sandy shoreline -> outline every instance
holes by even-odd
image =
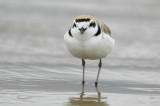
[[[0,97],[4,96],[2,97],[0,101],[3,106],[11,106],[15,105],[20,106],[25,106],[30,105],[41,106],[45,105],[49,106],[53,105],[60,106],[75,106],[75,105],[79,106],[84,105],[82,106],[87,106],[91,105],[96,106],[125,106],[129,105],[134,106],[159,106],[160,100],[159,102],[160,96],[154,95],[146,95],[126,94],[108,93],[101,93],[101,95],[99,95],[95,92],[89,93],[87,92],[86,91],[82,97],[81,92],[46,92],[30,91],[26,91],[24,92],[8,90],[9,91],[4,91],[7,93],[3,93],[3,95],[1,90]]]

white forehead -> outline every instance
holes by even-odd
[[[74,22],[77,26],[79,28],[84,27],[84,28],[88,27],[88,26],[92,21],[93,23],[93,20],[81,22],[76,22],[74,19]]]
[[[80,22],[76,23],[76,24],[79,28],[84,27],[84,28],[88,26],[90,22]]]

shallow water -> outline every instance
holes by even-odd
[[[159,15],[160,7],[160,2],[155,0],[127,1],[129,0],[107,0],[109,1],[102,0],[101,2],[95,1],[82,1],[48,0],[49,1],[37,0],[28,1],[20,0],[16,0],[12,1],[8,0],[0,0],[0,106],[26,106],[30,105],[41,106],[47,105],[48,106],[54,105],[59,106],[126,106],[159,106],[160,102],[160,52],[159,45],[160,39],[159,35],[160,13]],[[103,67],[100,76],[98,89],[94,87],[94,82],[96,78],[98,61],[91,61],[87,60],[86,70],[85,74],[86,84],[83,89],[81,83],[82,73],[81,60],[71,56],[65,47],[63,40],[63,36],[65,32],[71,24],[74,17],[81,14],[89,14],[102,20],[109,26],[115,39],[116,43],[114,50],[112,52],[107,58],[103,59]]]

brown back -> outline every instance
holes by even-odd
[[[97,24],[98,24],[103,32],[111,36],[111,32],[108,26],[103,22],[96,19]]]

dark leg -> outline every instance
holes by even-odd
[[[83,78],[82,83],[84,86],[85,82],[84,78],[85,70],[85,60],[83,58],[82,60],[83,72]]]
[[[102,65],[101,59],[100,59],[99,63],[98,67],[99,66],[97,77],[95,84],[96,87],[98,83],[98,80],[100,72]]]
[[[101,93],[98,88],[98,86],[95,86],[98,96],[98,100],[100,103],[101,99]]]
[[[82,86],[82,91],[80,96],[81,102],[83,99],[84,94],[85,96],[84,91],[84,83]]]

